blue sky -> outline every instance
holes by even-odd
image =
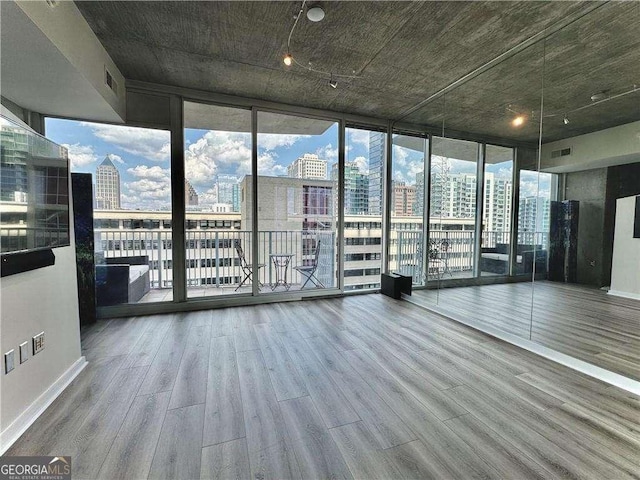
[[[168,131],[48,118],[46,122],[46,137],[68,148],[73,171],[95,174],[96,168],[108,154],[120,172],[122,188],[122,208],[145,209],[170,209],[170,136]],[[213,203],[213,186],[216,174],[230,174],[241,178],[250,172],[251,154],[249,133],[227,132],[187,129],[185,133],[185,164],[186,176],[199,195],[201,206]],[[294,160],[305,153],[313,153],[329,161],[329,169],[337,161],[338,129],[336,123],[320,135],[260,134],[258,139],[259,175],[286,175],[286,167]],[[394,145],[394,179],[414,183],[416,174],[423,169],[422,153]],[[346,160],[356,162],[364,173],[368,167],[368,131],[348,129],[346,137]],[[473,171],[473,163],[451,160],[451,172]],[[522,180],[526,183],[525,192],[533,194],[537,185],[537,174],[532,174]],[[500,165],[487,167],[498,171]]]

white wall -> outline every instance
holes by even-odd
[[[635,209],[635,196],[617,199],[612,269],[612,277],[610,294],[640,299],[640,239],[633,236]]]
[[[74,3],[70,1],[60,1],[52,8],[43,0],[31,1],[0,1],[1,44],[2,96],[28,110],[48,115],[56,115],[89,120],[122,123],[125,117],[125,80]],[[105,67],[109,70],[118,86],[117,95],[105,83]]]
[[[560,173],[606,167],[637,162],[640,157],[640,121],[623,125],[542,145],[541,154],[541,169],[547,172]],[[571,147],[571,155],[551,159],[551,152]]]
[[[0,453],[31,423],[40,412],[81,368],[85,363],[81,356],[74,235],[71,221],[71,246],[52,249],[55,256],[55,265],[7,277],[0,279],[0,341],[2,352],[15,349],[15,369],[6,375],[3,364],[0,376]],[[45,331],[45,348],[35,356],[31,355],[31,338],[42,331]],[[23,364],[19,364],[19,343],[30,341],[30,358]],[[71,210],[70,219],[74,218]]]

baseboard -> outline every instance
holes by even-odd
[[[636,293],[626,292],[614,290],[609,290],[607,293],[610,295],[626,298],[638,300],[640,300],[640,294]]]
[[[5,430],[0,433],[0,455],[4,454],[13,444],[37,419],[67,387],[87,365],[86,357],[81,357],[69,368],[14,421]]]
[[[534,341],[505,332],[497,328],[466,319],[459,315],[454,314],[436,305],[425,305],[408,296],[402,295],[404,299],[417,306],[436,313],[442,316],[485,333],[531,352],[606,383],[640,396],[640,382],[597,366],[544,346]]]

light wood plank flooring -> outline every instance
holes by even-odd
[[[494,327],[534,341],[553,349],[636,380],[640,380],[640,301],[612,296],[598,289],[577,285],[540,281],[532,287],[532,283],[516,283],[440,289],[440,291],[426,290],[414,292],[414,300],[426,306],[435,302],[453,316],[473,320],[483,325]]]
[[[613,479],[640,478],[640,399],[411,304],[374,294],[342,298],[103,321],[82,332],[84,353],[91,363],[7,453],[11,455],[73,455],[73,479],[322,478],[402,479],[531,478]]]

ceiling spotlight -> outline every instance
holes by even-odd
[[[523,125],[525,121],[525,117],[521,115],[519,115],[513,119],[512,122],[511,122],[514,127],[519,127]]]
[[[325,13],[321,6],[316,4],[311,6],[307,9],[307,17],[310,21],[315,22],[319,22],[323,20],[325,16]]]
[[[329,85],[333,88],[336,89],[337,87],[337,81],[333,79],[332,75],[329,81]]]
[[[570,121],[566,114],[563,119],[563,123],[566,125],[567,125],[571,122]]]
[[[293,58],[291,54],[289,53],[288,53],[284,56],[283,61],[286,66],[291,66],[293,61]]]

